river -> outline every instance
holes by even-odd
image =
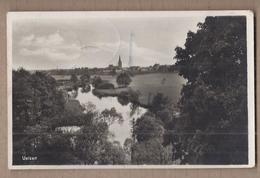
[[[110,109],[113,107],[117,109],[115,110],[123,115],[124,120],[120,125],[118,122],[114,122],[111,126],[110,124],[109,130],[114,136],[110,138],[114,141],[118,141],[123,145],[124,142],[126,138],[131,138],[131,121],[133,118],[137,118],[141,116],[142,114],[146,112],[146,108],[139,107],[133,115],[131,115],[131,102],[127,105],[122,105],[118,102],[117,97],[105,97],[99,98],[94,95],[93,95],[92,91],[93,87],[91,85],[91,91],[85,93],[81,91],[81,88],[79,88],[77,97],[76,98],[82,105],[90,103],[95,105],[96,109],[100,112],[106,109]]]
[[[137,119],[139,117],[147,111],[145,108],[139,107],[133,115],[130,114],[132,110],[131,107],[131,102],[127,105],[121,105],[118,101],[117,97],[105,97],[99,98],[93,95],[92,91],[93,87],[91,85],[91,91],[84,93],[79,88],[76,98],[82,105],[84,104],[91,103],[96,106],[96,110],[100,112],[106,109],[111,109],[113,106],[116,110],[116,111],[122,114],[124,121],[121,125],[117,122],[114,122],[109,128],[110,132],[115,136],[111,140],[118,141],[123,145],[126,138],[131,138],[131,129],[132,125],[131,122],[133,118]],[[139,99],[140,99],[145,103],[149,102],[149,98],[148,94],[152,96],[151,99],[156,93],[160,92],[171,99],[172,102],[176,104],[180,96],[180,92],[183,85],[186,81],[176,73],[156,73],[154,74],[137,75],[132,78],[132,82],[130,85],[130,87],[137,91],[139,91],[141,95]],[[107,77],[106,80],[110,82],[115,84],[115,77]]]

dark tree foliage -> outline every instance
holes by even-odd
[[[92,81],[92,83],[95,88],[99,86],[98,85],[102,83],[103,82],[101,78],[102,77],[96,76],[95,76]]]
[[[159,111],[164,110],[162,109],[166,108],[166,106],[170,104],[170,99],[169,101],[168,97],[164,96],[162,93],[157,93],[154,97],[151,104],[150,109],[153,113],[157,113]]]
[[[128,97],[124,95],[121,95],[117,97],[117,101],[122,105],[124,106],[129,104],[129,102],[130,102]]]
[[[137,119],[134,130],[134,135],[135,135],[138,142],[142,142],[156,137],[159,138],[163,135],[164,129],[160,122],[157,120],[156,119],[154,115],[149,113],[146,113],[141,117]]]
[[[99,164],[102,165],[121,165],[126,163],[126,157],[125,152],[120,144],[121,143],[116,142],[110,143],[112,142],[104,142],[106,143],[101,146],[101,153],[99,157]]]
[[[75,152],[79,158],[83,161],[84,164],[94,164],[98,157],[99,153],[97,150],[106,141],[107,137],[108,129],[108,125],[104,122],[96,122],[92,121],[91,123],[87,125],[87,124],[81,129],[80,134],[76,137],[75,142],[76,146],[75,148]]]
[[[170,146],[165,147],[161,144],[161,140],[157,138],[153,138],[145,141],[136,143],[133,145],[132,158],[132,164],[149,164],[156,165],[161,164],[163,165],[168,164],[172,164],[172,155],[171,151],[172,151]]]
[[[80,80],[82,84],[88,84],[90,81],[90,75],[88,73],[84,73],[84,74],[80,76]]]
[[[51,77],[39,72],[35,72],[33,75],[23,69],[19,69],[18,71],[13,71],[13,126],[15,131],[20,132],[24,130],[26,126],[28,126],[47,121],[49,117],[52,117],[58,114],[63,110],[65,101],[63,97],[62,98],[62,93],[56,90],[56,84],[55,80]]]
[[[72,75],[71,73],[71,77],[70,80],[72,84],[72,88],[77,91],[79,86],[79,81],[77,76],[74,72]]]
[[[180,102],[181,116],[174,125],[173,129],[178,130],[180,137],[172,137],[172,143],[177,145],[175,152],[181,160],[182,151],[186,153],[182,163],[201,164],[247,164],[248,158],[248,132],[247,127],[248,123],[247,110],[247,59],[246,36],[246,17],[207,17],[204,23],[198,23],[199,30],[195,33],[189,31],[184,48],[177,47],[175,59],[177,59],[176,67],[179,68],[179,74],[188,80],[187,84],[183,87]]]
[[[70,81],[74,83],[78,82],[78,79],[76,74],[72,74],[70,80],[72,80]]]
[[[132,164],[173,164],[172,153],[172,145],[164,141],[169,128],[168,126],[172,123],[173,118],[171,110],[172,110],[172,105],[169,99],[161,93],[157,93],[154,97],[146,113],[139,118],[132,120],[132,136],[134,144],[132,144],[131,156],[131,160]]]
[[[102,121],[106,122],[109,126],[113,124],[113,123],[117,121],[120,124],[122,124],[124,120],[122,119],[124,119],[121,113],[118,113],[114,107],[113,106],[110,110],[108,109],[103,110],[100,114],[100,118],[98,118]]]
[[[87,73],[84,73],[84,74],[80,76],[80,84],[82,88],[82,92],[88,93],[86,92],[90,91],[90,84],[89,86],[90,82],[90,77],[89,73],[85,72]]]
[[[76,164],[80,164],[79,160],[74,154],[73,146],[71,141],[71,137],[66,137],[61,133],[59,134],[55,133],[57,134],[51,133],[53,134],[45,135],[40,135],[37,137],[38,147],[35,151],[35,156],[37,156],[37,164],[48,165],[53,165]]]
[[[93,107],[87,108],[83,108],[77,100],[65,99],[66,91],[62,91],[57,89],[55,80],[48,75],[40,72],[31,73],[23,69],[13,71],[13,161],[14,165],[28,164],[37,165],[53,165],[76,164],[125,164],[125,158],[124,151],[121,145],[111,143],[108,139],[109,132],[108,130],[109,124],[115,121],[122,122],[122,117],[114,108],[98,113]],[[59,127],[69,127],[71,126],[78,126],[81,128],[77,131],[71,132],[65,132]],[[27,161],[22,159],[23,156],[37,157],[37,159]]]
[[[116,80],[119,86],[121,86],[125,87],[129,85],[132,81],[131,77],[129,76],[131,75],[125,72],[124,72],[122,73],[121,73],[118,75]]]
[[[111,108],[111,111],[107,111],[102,112],[102,118],[100,119],[92,117],[91,118],[87,117],[86,118],[89,122],[84,124],[75,138],[75,153],[77,157],[81,160],[83,164],[90,165],[97,164],[101,165],[106,164],[125,164],[125,154],[123,149],[121,145],[116,142],[112,143],[108,141],[108,137],[109,129],[108,131],[110,121],[108,121],[108,117],[119,117],[115,110]]]
[[[95,89],[114,89],[115,88],[113,84],[112,83],[108,83],[104,82],[105,83],[101,83],[95,87],[97,88]]]
[[[148,112],[136,120],[136,123],[134,123],[133,133],[134,139],[137,142],[131,144],[132,146],[131,152],[132,156],[132,164],[172,164],[172,147],[170,146],[165,146],[161,143],[163,143],[163,137],[165,130],[163,126],[163,124],[160,119],[156,117],[153,113]]]
[[[52,118],[59,116],[63,110],[65,101],[63,97],[62,92],[56,90],[56,84],[55,80],[51,77],[45,74],[40,72],[36,72],[31,74],[27,71],[23,69],[18,70],[13,72],[13,141],[14,145],[13,149],[14,161],[15,164],[23,164],[21,157],[28,155],[37,155],[38,151],[31,146],[39,142],[38,141],[44,139],[41,137],[48,137],[48,133],[52,132],[52,126],[51,122]],[[40,134],[45,133],[42,135]]]

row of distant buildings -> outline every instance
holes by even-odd
[[[68,79],[63,77],[70,77],[71,74],[75,74],[79,76],[83,74],[87,73],[90,75],[116,75],[123,72],[128,72],[134,74],[156,73],[176,72],[179,71],[177,67],[173,65],[164,65],[156,64],[149,66],[144,67],[140,66],[135,66],[123,67],[120,55],[118,61],[117,65],[113,65],[111,64],[106,67],[100,68],[89,68],[85,67],[70,69],[55,69],[44,71],[47,73],[57,78],[57,80],[68,80]]]
[[[161,72],[172,72],[176,71],[176,67],[172,65],[166,65],[154,64],[153,66],[149,66],[145,67],[138,66],[122,67],[122,63],[121,58],[119,55],[118,63],[117,65],[113,65],[111,64],[107,67],[106,68],[90,69],[88,70],[95,70],[94,73],[99,74],[117,74],[125,71],[133,73],[144,73]]]

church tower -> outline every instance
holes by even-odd
[[[118,65],[119,68],[122,68],[122,65],[121,56],[119,56]]]

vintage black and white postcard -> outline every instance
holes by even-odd
[[[9,169],[20,169],[133,168],[232,168],[253,167],[255,163],[255,135],[254,120],[255,116],[254,85],[254,46],[253,13],[249,11],[165,11],[145,12],[137,11],[129,12],[119,11],[105,12],[9,12],[7,16],[8,72],[8,133]]]

